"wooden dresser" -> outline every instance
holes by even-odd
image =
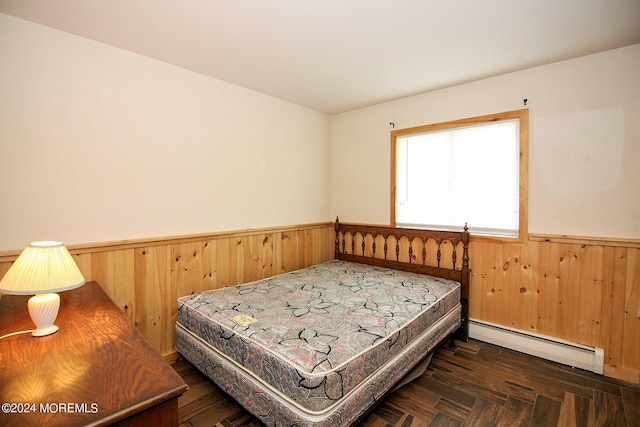
[[[60,328],[59,332],[43,337],[32,337],[30,333],[11,336],[0,340],[0,426],[41,426],[116,425],[176,426],[178,418],[178,397],[189,388],[180,377],[114,304],[96,282],[89,282],[80,288],[60,293],[61,304],[56,323]],[[0,302],[0,336],[10,333],[34,328],[28,313],[27,304],[28,296],[2,295]]]

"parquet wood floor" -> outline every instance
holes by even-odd
[[[360,427],[475,426],[515,426],[548,427],[553,426],[640,427],[640,386],[616,380],[533,357],[471,339],[470,343],[458,343],[458,349],[453,351],[444,346],[438,349],[425,373],[419,378],[397,390],[377,406]],[[179,399],[179,422],[181,427],[261,427],[260,423],[234,401],[222,392],[186,361],[180,360],[172,366],[191,388]]]

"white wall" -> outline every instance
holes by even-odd
[[[54,239],[75,244],[326,221],[338,215],[345,221],[389,223],[389,122],[395,122],[396,129],[523,108],[522,98],[530,98],[530,232],[640,239],[640,45],[517,72],[337,115],[332,117],[132,53],[0,14],[0,251],[20,249],[33,240]]]
[[[329,116],[135,54],[52,29],[0,14],[0,251],[20,249],[33,240],[54,239],[70,244],[99,242],[317,222],[329,219]]]
[[[539,67],[403,99],[338,115],[331,117],[332,164],[331,209],[332,216],[340,215],[341,220],[383,224],[390,222],[390,121],[397,129],[524,108],[523,99],[528,97],[530,118],[529,231],[534,233],[640,239],[640,44],[629,47]]]

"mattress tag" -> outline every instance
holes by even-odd
[[[240,314],[231,318],[232,321],[239,325],[244,327],[248,326],[253,323],[257,322],[258,320],[254,318],[249,315],[244,314]]]

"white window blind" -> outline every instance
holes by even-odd
[[[401,226],[460,230],[467,222],[472,233],[505,236],[518,236],[519,218],[519,119],[513,119],[484,124],[400,136],[396,137],[396,225]]]

